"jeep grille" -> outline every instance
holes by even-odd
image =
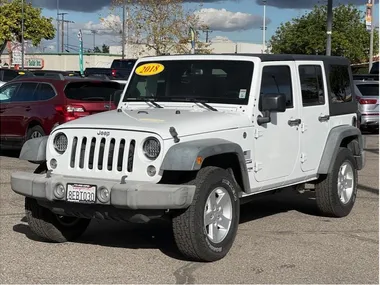
[[[70,160],[70,167],[73,168],[78,167],[81,169],[94,170],[103,170],[125,172],[132,172],[133,168],[133,162],[135,150],[135,140],[131,140],[110,138],[86,138],[88,137],[78,138],[76,135],[73,139]]]

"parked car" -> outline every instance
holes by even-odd
[[[137,60],[138,59],[114,59],[111,65],[111,73],[114,78],[119,79],[128,79],[129,76]]]
[[[25,141],[35,137],[39,137],[50,134],[53,128],[60,124],[82,117],[116,108],[113,102],[113,97],[114,93],[123,87],[118,83],[110,81],[69,77],[65,77],[57,74],[57,78],[49,78],[32,76],[16,79],[3,85],[0,89],[0,117],[1,121],[0,142],[1,146],[5,148],[20,148]]]
[[[10,81],[14,79],[19,76],[25,75],[30,73],[30,72],[22,70],[18,70],[6,68],[0,68],[0,86],[1,86]]]
[[[372,131],[378,130],[379,126],[379,80],[354,80],[355,88],[356,98],[358,102],[358,121],[360,128],[366,129]]]

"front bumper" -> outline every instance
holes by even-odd
[[[50,174],[51,175],[36,174],[25,172],[16,172],[11,175],[11,187],[13,191],[21,195],[48,202],[56,202],[60,201],[66,204],[76,204],[76,206],[84,205],[86,204],[74,203],[66,201],[66,190],[63,199],[57,198],[54,194],[55,186],[60,183],[66,186],[69,183],[89,184],[96,185],[98,189],[105,186],[110,192],[110,198],[108,202],[103,203],[96,197],[96,204],[89,204],[102,206],[107,205],[119,208],[129,209],[162,210],[187,208],[192,202],[195,191],[195,186],[191,185],[173,185],[157,184],[134,181],[126,181],[125,185],[119,182],[103,180],[90,179]]]

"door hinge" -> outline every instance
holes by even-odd
[[[259,162],[254,162],[253,168],[255,173],[256,172],[257,172],[262,169],[261,165],[263,164]]]
[[[257,129],[255,129],[254,132],[254,138],[256,138],[256,139],[260,137],[261,135],[262,137],[262,131],[260,131]]]
[[[300,157],[301,163],[304,163],[307,159],[307,155],[305,153],[301,153],[301,159]]]
[[[304,133],[307,129],[306,125],[304,124],[306,123],[302,123],[300,127],[301,132]]]

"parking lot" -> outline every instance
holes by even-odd
[[[33,171],[36,166],[17,159],[17,153],[2,153],[0,159],[1,166],[0,201],[0,267],[0,283],[175,283],[179,284],[194,283],[370,283],[378,284],[379,270],[379,227],[379,154],[378,135],[366,135],[366,166],[359,174],[359,191],[357,201],[351,214],[346,218],[334,219],[317,216],[315,202],[311,194],[302,195],[291,191],[287,191],[252,202],[243,206],[239,231],[232,250],[223,260],[213,263],[193,263],[182,260],[174,247],[169,227],[165,224],[156,224],[151,226],[101,221],[94,221],[80,240],[71,243],[57,244],[41,242],[29,229],[24,214],[24,197],[15,194],[10,188],[10,175],[12,171],[22,170]]]

